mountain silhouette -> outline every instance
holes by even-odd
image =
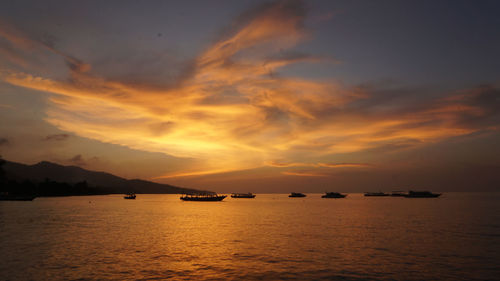
[[[144,180],[136,179],[129,180],[108,173],[88,170],[75,166],[65,166],[45,161],[33,165],[29,165],[8,161],[2,166],[7,179],[19,182],[28,181],[39,183],[49,180],[58,182],[62,182],[70,184],[76,184],[81,182],[85,182],[90,186],[94,187],[100,193],[105,193],[109,194],[118,193],[126,193],[133,192],[137,193],[160,194],[196,193],[201,191],[193,189],[178,187],[166,184],[156,183]]]

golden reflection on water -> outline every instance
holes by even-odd
[[[32,202],[4,202],[0,203],[1,249],[0,270],[7,279],[140,279],[144,278],[205,279],[322,279],[343,278],[348,280],[371,279],[468,279],[498,276],[499,270],[490,266],[499,256],[500,249],[491,247],[491,242],[498,242],[500,235],[498,197],[473,195],[447,194],[440,199],[366,198],[358,194],[350,194],[346,199],[321,199],[319,194],[310,194],[305,198],[289,198],[283,194],[258,194],[255,199],[237,199],[227,198],[222,202],[183,202],[175,195],[138,195],[137,200],[123,200],[121,196],[70,197],[64,198],[38,198]],[[490,241],[485,240],[482,234],[488,234]]]

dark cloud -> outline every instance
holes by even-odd
[[[237,88],[232,85],[217,85],[215,86],[205,87],[210,91],[219,93],[216,95],[210,95],[205,97],[198,102],[199,104],[212,105],[229,105],[233,104],[235,105],[248,103],[248,98],[243,96],[238,92]]]
[[[95,156],[89,158],[85,158],[80,154],[78,154],[73,157],[67,160],[70,164],[78,166],[86,166],[91,165],[96,163],[101,162],[101,159],[99,157]]]
[[[0,138],[0,146],[7,145],[10,143],[8,139],[6,138],[2,138],[4,137]]]
[[[31,35],[25,32],[20,30],[5,22],[0,21],[0,38],[2,38],[10,43],[11,47],[14,47],[17,53],[9,52],[10,56],[6,56],[12,61],[22,65],[27,63],[22,58],[31,57],[33,52],[48,51],[61,56],[72,72],[79,73],[90,71],[90,65],[80,60],[61,51],[55,47],[57,40],[57,38],[45,32],[42,36]],[[5,47],[0,49],[7,50]]]
[[[45,141],[63,141],[68,139],[71,135],[67,134],[51,134],[53,135],[49,135],[44,138]]]
[[[458,97],[457,106],[463,105],[464,106],[472,106],[478,108],[478,112],[470,112],[464,111],[460,113],[460,117],[458,119],[458,123],[467,126],[475,127],[496,126],[500,126],[500,89],[489,85],[484,85],[468,91],[467,93]]]
[[[81,154],[79,154],[67,160],[72,164],[78,166],[83,166],[87,165],[86,161],[83,158]]]
[[[174,122],[168,121],[166,122],[161,122],[155,123],[151,125],[150,126],[151,131],[153,136],[159,136],[163,135],[167,133],[175,126]]]
[[[149,89],[164,90],[174,89],[181,86],[187,80],[191,79],[196,72],[196,62],[194,58],[183,55],[182,51],[175,47],[169,47],[161,51],[142,50],[130,49],[127,45],[117,49],[93,62],[92,67],[96,69],[96,75],[105,76],[107,80],[121,83],[136,87],[144,87]]]

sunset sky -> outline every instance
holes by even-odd
[[[500,190],[500,1],[80,1],[1,1],[0,9],[0,155],[7,160],[30,164],[44,160],[112,173],[127,178],[139,178],[182,186],[225,192],[312,192],[337,191],[348,192],[419,189],[446,191]]]

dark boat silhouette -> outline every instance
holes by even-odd
[[[392,191],[390,195],[390,196],[397,197],[404,197],[406,194],[402,191]]]
[[[7,192],[4,192],[0,193],[0,201],[31,201],[35,199],[37,197],[34,195],[16,195],[10,194]]]
[[[299,193],[293,192],[287,197],[306,197],[306,195],[302,193]]]
[[[326,192],[325,195],[321,196],[323,198],[345,198],[347,195],[336,192]]]
[[[382,192],[366,192],[365,191],[364,196],[390,196],[390,194]]]
[[[125,195],[124,198],[125,199],[136,199],[136,194],[134,193],[129,193]]]
[[[249,193],[233,193],[232,195],[231,193],[231,198],[255,198],[256,196],[255,194]]]
[[[428,191],[409,191],[408,194],[405,194],[404,197],[409,198],[435,198],[440,196],[442,194],[438,193],[432,193]]]
[[[180,198],[181,200],[186,201],[201,201],[205,202],[216,201],[221,201],[228,196],[224,195],[220,195],[208,193],[206,194],[183,194]]]

